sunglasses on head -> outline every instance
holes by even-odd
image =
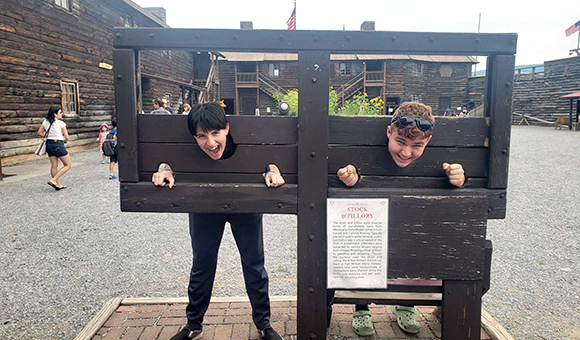
[[[432,129],[434,125],[434,123],[424,118],[416,118],[411,116],[405,115],[401,116],[397,116],[393,119],[392,123],[397,123],[399,127],[403,128],[411,125],[415,123],[418,129],[419,128],[422,132],[428,131]]]

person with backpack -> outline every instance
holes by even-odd
[[[105,138],[105,140],[102,145],[102,150],[104,155],[110,157],[109,171],[110,169],[109,180],[116,179],[118,178],[114,174],[114,165],[118,162],[116,145],[117,147],[117,124],[115,120],[111,123],[113,128]]]

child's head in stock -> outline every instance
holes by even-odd
[[[431,139],[435,120],[433,116],[431,107],[420,103],[409,102],[405,102],[398,107],[394,113],[390,125],[387,127],[388,147],[389,152],[397,165],[402,168],[407,166],[417,159],[421,157],[428,143]]]
[[[102,125],[101,123],[99,130],[102,132],[106,132],[110,130],[109,126],[105,123],[103,123]]]
[[[199,104],[195,105],[188,114],[188,127],[196,140],[199,147],[213,160],[217,160],[221,158],[226,146],[227,136],[229,132],[229,126],[224,109],[218,103],[212,102],[211,103]]]

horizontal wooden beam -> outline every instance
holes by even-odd
[[[228,115],[227,118],[230,125],[230,133],[233,138],[235,143],[239,144],[258,145],[264,144],[269,145],[297,144],[297,117],[239,116]],[[138,114],[139,143],[195,143],[195,140],[189,130],[187,123],[188,115],[160,115]]]
[[[196,29],[141,28],[114,28],[114,48],[151,49],[181,49],[215,51],[287,52],[308,51],[328,51],[332,53],[432,54],[451,55],[477,55],[516,54],[517,33],[454,33],[420,32],[367,31],[275,30]]]
[[[348,188],[343,185],[342,187],[333,187],[328,189],[328,198],[379,198],[388,197],[392,195],[399,196],[453,196],[470,195],[483,196],[487,197],[487,219],[504,219],[506,213],[507,195],[506,190],[496,189],[498,190],[492,190],[484,188],[446,188],[433,188],[399,187],[382,188],[372,187],[361,187],[357,186],[352,188]],[[415,179],[409,179],[411,183]]]
[[[295,117],[257,116],[227,116],[230,124],[230,132],[237,144],[275,145],[296,144],[298,123]],[[329,143],[359,146],[387,146],[386,127],[390,124],[391,116],[342,116],[330,115],[329,120]],[[429,146],[456,147],[487,147],[489,134],[488,118],[475,117],[471,118],[441,117],[436,117],[436,127]],[[138,115],[139,143],[196,143],[187,126],[187,115],[155,115],[146,114]]]
[[[482,279],[485,256],[485,242],[488,198],[486,189],[466,189],[462,190],[434,189],[417,190],[413,189],[329,189],[329,197],[390,197],[389,218],[389,253],[388,274],[391,279],[405,278],[440,279]],[[227,184],[179,183],[172,189],[165,187],[156,187],[151,183],[121,183],[121,211],[142,212],[159,212],[254,213],[297,214],[297,185],[288,184],[278,188],[268,188],[263,184]]]
[[[386,135],[386,129],[391,121],[391,116],[329,116],[329,128],[330,132],[329,139],[329,144],[342,144],[366,146],[386,146],[388,142]],[[436,117],[435,124],[435,128],[429,146],[458,147],[487,147],[489,134],[488,132],[489,128],[488,118],[478,117],[463,118],[455,117]]]
[[[336,291],[334,295],[334,303],[341,304],[369,304],[373,303],[377,304],[402,305],[420,305],[437,306],[441,305],[442,297],[442,293],[427,293],[405,292],[386,292],[350,290],[351,291]]]
[[[330,153],[329,158],[329,173],[335,173],[340,168],[350,164],[354,165],[359,171],[359,173],[365,176],[379,175],[384,176],[410,176],[433,177],[446,177],[445,173],[441,167],[444,162],[462,164],[468,177],[486,177],[487,171],[487,155],[488,153],[486,148],[454,148],[432,147],[428,146],[425,150],[421,158],[404,168],[398,167],[394,162],[386,147],[338,146],[329,148]]]
[[[297,174],[297,146],[238,145],[234,154],[229,159],[215,161],[210,158],[195,144],[173,144],[139,143],[139,168],[141,172],[157,171],[158,165],[163,162],[170,164],[174,171],[181,172],[201,172],[214,173],[218,172],[229,173],[247,173],[260,174],[264,172],[267,165],[272,163],[277,165],[282,173]]]
[[[242,184],[178,183],[171,190],[167,187],[156,187],[151,183],[141,182],[143,183],[121,183],[121,210],[127,212],[165,212],[188,213],[258,213],[297,214],[297,186],[290,184],[275,188],[270,188],[262,184]]]

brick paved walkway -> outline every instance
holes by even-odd
[[[181,303],[173,304],[135,304],[119,306],[91,339],[96,340],[166,340],[178,332],[186,322],[185,313],[185,304]],[[250,302],[211,302],[205,320],[203,340],[225,340],[230,339],[237,340],[260,339],[256,329],[252,323]],[[418,307],[419,312],[416,316],[422,327],[418,335],[409,335],[402,332],[396,323],[395,318],[388,306],[371,305],[370,307],[377,336],[360,339],[390,340],[395,339],[441,339],[441,326],[432,313],[435,307]],[[271,326],[286,339],[296,339],[297,327],[297,314],[296,299],[289,299],[271,302]],[[354,305],[334,305],[331,326],[328,331],[329,339],[335,340],[344,339],[358,339],[351,326]],[[489,335],[482,329],[482,339],[492,339]]]

